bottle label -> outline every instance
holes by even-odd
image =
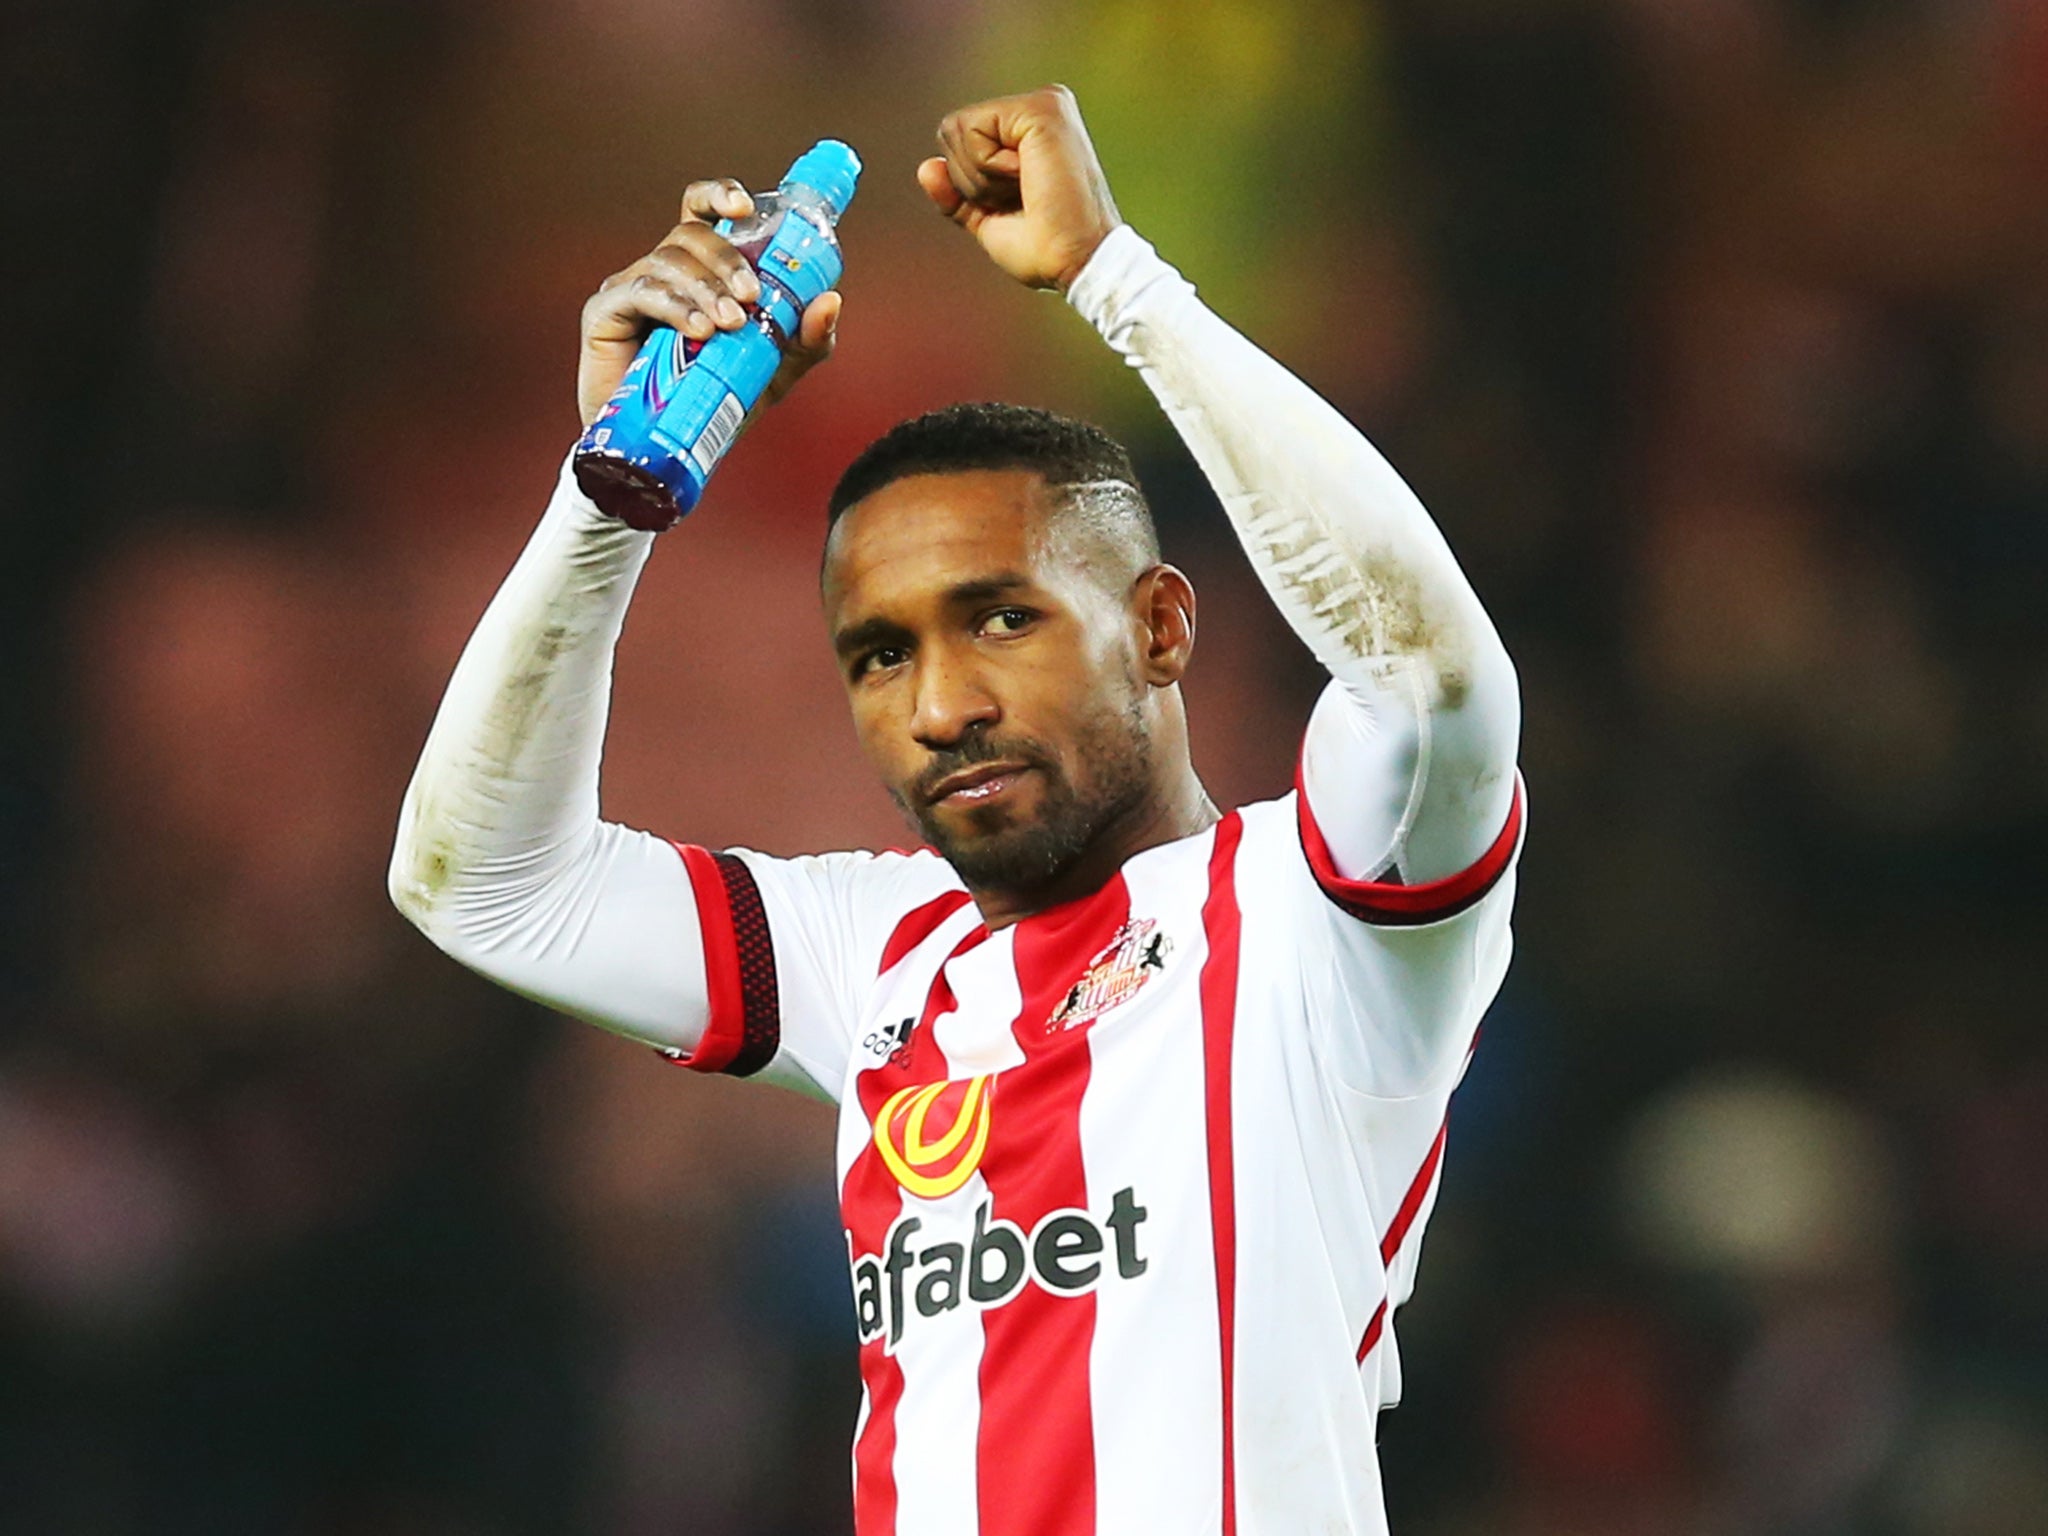
[[[672,344],[662,351],[662,365],[649,385],[648,408],[651,415],[659,415],[673,396],[684,374],[703,344],[679,332],[672,332]]]
[[[746,414],[745,408],[733,393],[726,391],[708,422],[689,451],[701,474],[708,476],[736,437]]]

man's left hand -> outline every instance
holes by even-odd
[[[1064,86],[1053,85],[1027,94],[996,99],[957,110],[942,120],[938,135],[944,153],[926,160],[917,168],[920,185],[942,212],[970,232],[999,267],[1028,286],[1066,289],[1110,231],[1122,223],[1073,95]]]

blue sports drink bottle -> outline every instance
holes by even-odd
[[[709,477],[777,369],[807,305],[835,285],[844,267],[834,227],[856,190],[862,163],[849,145],[824,139],[797,159],[775,192],[754,195],[754,213],[741,221],[721,220],[716,228],[754,265],[762,290],[744,326],[699,343],[664,325],[651,332],[614,393],[577,445],[573,468],[579,486],[604,512],[635,528],[656,532],[670,527],[696,504]]]

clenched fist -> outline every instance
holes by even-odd
[[[1071,91],[1055,84],[1027,94],[996,99],[957,110],[942,120],[938,136],[944,153],[922,162],[917,173],[922,188],[944,214],[971,233],[1000,268],[1030,287],[1066,289],[1108,233],[1122,223]]]

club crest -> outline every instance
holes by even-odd
[[[1163,969],[1173,947],[1171,937],[1157,930],[1157,922],[1150,917],[1129,920],[1097,955],[1046,1021],[1045,1032],[1052,1035],[1086,1025],[1104,1013],[1130,999],[1155,974]]]

